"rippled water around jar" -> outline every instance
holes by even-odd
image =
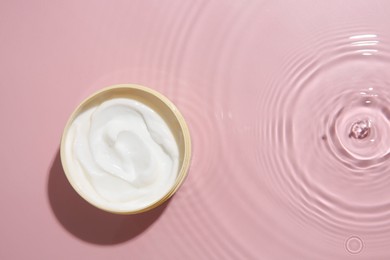
[[[133,47],[140,51],[124,57],[118,54],[118,60],[113,63],[119,67],[133,59],[131,66],[106,77],[97,83],[102,85],[112,81],[129,81],[150,86],[162,92],[176,103],[188,122],[193,140],[193,156],[190,173],[183,187],[171,202],[173,214],[165,220],[171,234],[170,243],[162,241],[157,251],[184,248],[193,259],[390,259],[390,123],[390,28],[389,3],[385,1],[300,2],[278,1],[183,1],[153,9],[147,4],[140,4],[140,10],[150,10],[149,16],[140,22],[144,29],[139,31]],[[125,43],[117,53],[127,49]]]

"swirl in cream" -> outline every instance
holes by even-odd
[[[125,98],[113,98],[83,112],[74,120],[69,129],[66,145],[66,154],[70,170],[73,175],[78,175],[76,179],[76,186],[87,192],[89,197],[97,204],[116,210],[136,210],[152,204],[162,198],[170,189],[174,183],[178,172],[178,147],[174,137],[165,121],[152,109],[136,100]]]

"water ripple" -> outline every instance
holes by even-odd
[[[390,193],[389,188],[390,152],[390,126],[388,112],[390,74],[387,69],[390,64],[390,52],[386,37],[373,30],[355,27],[351,28],[332,30],[315,35],[304,44],[309,48],[296,50],[288,55],[279,76],[271,79],[268,93],[260,95],[257,110],[270,110],[269,116],[256,121],[257,164],[270,172],[265,176],[273,195],[281,198],[279,203],[284,203],[300,223],[316,227],[335,239],[344,235],[346,230],[376,234],[382,232],[390,232]],[[367,122],[367,132],[359,137],[350,131],[361,131],[355,123]]]

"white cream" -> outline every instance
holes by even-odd
[[[65,145],[66,149],[65,153],[70,173],[77,187],[87,196],[98,205],[116,211],[129,211],[144,208],[162,198],[172,188],[178,173],[178,162],[179,154],[177,145],[173,135],[164,120],[153,110],[147,106],[135,100],[124,98],[116,98],[103,102],[98,106],[90,108],[82,113],[74,120],[69,129]]]

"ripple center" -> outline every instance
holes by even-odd
[[[371,121],[369,120],[360,120],[356,122],[351,126],[350,134],[349,132],[349,137],[352,137],[356,139],[363,139],[367,137],[370,133],[371,127]]]

